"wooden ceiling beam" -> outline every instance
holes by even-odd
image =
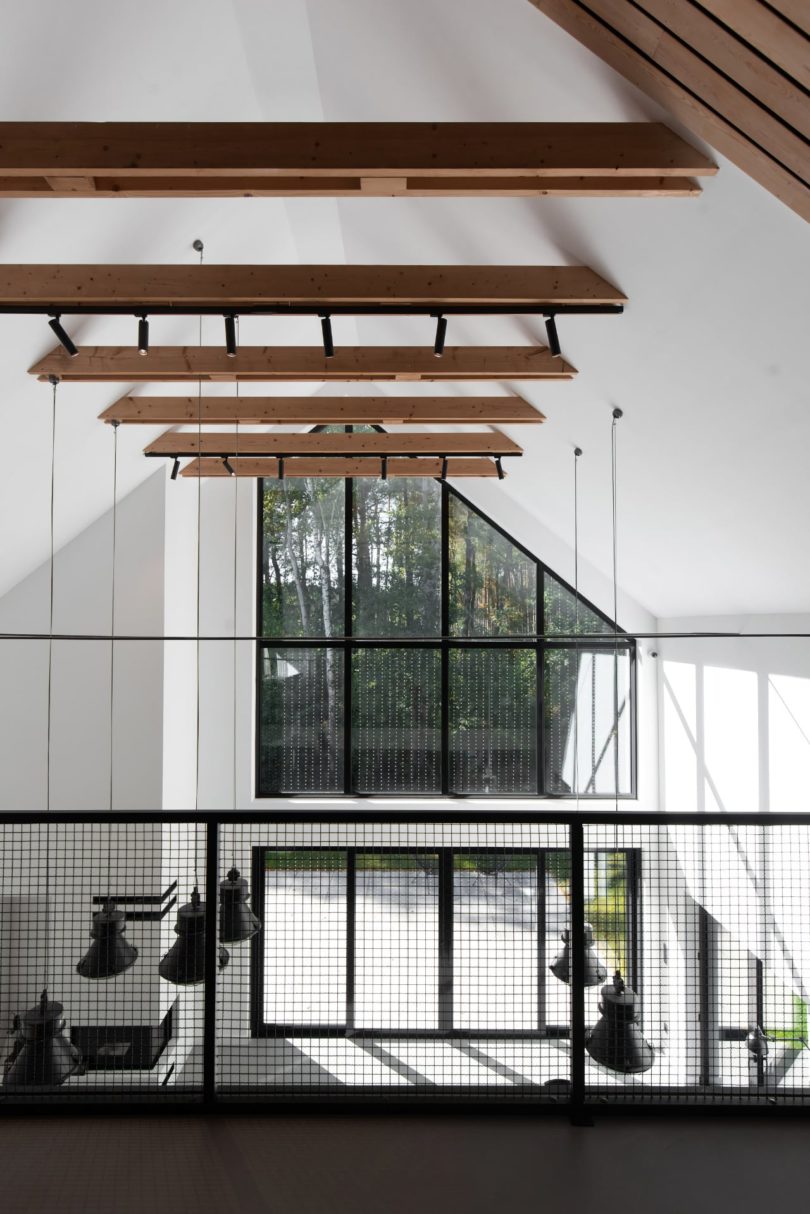
[[[252,309],[284,311],[292,306],[317,309],[388,308],[509,308],[541,310],[562,307],[622,307],[627,297],[592,270],[581,266],[404,266],[370,265],[28,265],[0,265],[0,308],[7,310],[39,308],[62,312],[111,308],[133,311],[139,309],[246,311]]]
[[[521,456],[523,448],[499,431],[429,433],[357,433],[345,434],[323,433],[237,433],[182,431],[168,431],[143,448],[146,455],[166,457],[196,455],[225,457],[240,456],[318,456],[322,457],[383,455],[390,456],[429,455],[440,456]]]
[[[409,382],[543,379],[566,380],[576,376],[576,369],[564,359],[553,356],[548,348],[530,346],[446,347],[442,358],[435,358],[431,348],[378,346],[338,347],[334,357],[325,358],[321,347],[240,347],[236,358],[229,358],[222,347],[151,347],[147,358],[140,355],[135,347],[83,347],[73,359],[59,346],[30,368],[30,373],[46,381],[52,375],[66,382],[209,382],[398,381]]]
[[[713,174],[717,169],[709,159],[661,123],[106,123],[0,122],[0,178],[86,178],[123,177],[130,180],[152,177],[177,179],[179,193],[194,195],[196,182],[218,176],[369,179],[505,177],[522,178],[529,176],[599,177],[606,176],[689,177]]]
[[[292,458],[284,461],[284,474],[286,478],[382,478],[382,461],[369,458],[357,459],[328,459]],[[388,459],[387,473],[388,479],[411,478],[439,478],[442,473],[443,461],[435,458]],[[458,479],[479,477],[494,478],[507,474],[505,470],[500,474],[495,463],[488,458],[450,458],[447,462],[447,479]],[[278,478],[279,460],[270,458],[235,458],[231,461],[235,476],[251,478]],[[180,472],[181,477],[227,477],[231,475],[220,459],[192,459]]]
[[[343,177],[231,176],[191,178],[108,176],[78,178],[58,177],[11,177],[0,175],[0,198],[17,199],[52,197],[139,198],[185,197],[193,190],[194,197],[511,197],[698,197],[701,193],[701,186],[690,177],[625,175],[597,176],[452,177]]]
[[[354,397],[328,397],[316,395],[311,397],[237,396],[125,396],[104,410],[99,419],[109,423],[157,425],[220,424],[315,425],[493,424],[531,424],[545,421],[544,415],[519,396],[476,397],[412,397],[398,396]]]
[[[678,120],[728,158],[806,220],[810,220],[810,170],[806,149],[803,156],[791,129],[777,130],[777,123],[764,110],[755,116],[760,139],[746,132],[755,112],[748,94],[702,60],[670,34],[664,22],[658,21],[652,31],[643,12],[643,1],[631,6],[612,0],[531,0],[532,4],[637,87],[670,111]],[[806,87],[806,39],[772,13],[780,32],[770,26],[768,36],[760,31],[759,18],[769,7],[753,0],[702,0],[701,5],[787,74],[800,86]],[[792,33],[790,53],[785,51],[785,34]],[[738,13],[743,11],[750,25],[747,38],[743,30],[748,28]],[[758,29],[759,45],[751,40]]]

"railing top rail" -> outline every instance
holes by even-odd
[[[783,813],[769,812],[740,813],[686,813],[682,812],[539,810],[522,808],[482,809],[463,808],[452,810],[405,806],[397,809],[379,808],[321,809],[310,807],[300,809],[216,811],[209,810],[77,811],[20,811],[0,813],[0,825],[93,824],[195,825],[222,824],[259,825],[301,823],[462,824],[534,823],[552,825],[656,825],[660,827],[680,825],[772,826],[793,825],[810,825],[810,812]]]

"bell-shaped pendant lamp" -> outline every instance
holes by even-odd
[[[751,1027],[745,1039],[745,1043],[746,1047],[753,1059],[759,1061],[767,1058],[769,1051],[768,1038],[759,1023]]]
[[[586,1036],[586,1050],[596,1062],[614,1071],[627,1074],[644,1072],[652,1066],[654,1061],[654,1048],[644,1039],[640,1027],[638,1009],[638,995],[633,991],[627,989],[620,973],[616,971],[611,982],[602,987],[599,1008],[602,1017]]]
[[[205,906],[195,885],[190,902],[180,907],[174,931],[179,937],[159,963],[160,976],[170,982],[180,985],[192,985],[202,983],[205,978],[206,927],[205,923]],[[220,945],[218,952],[218,969],[224,969],[230,958],[226,949]]]
[[[17,1036],[12,1053],[6,1061],[3,1085],[4,1089],[50,1088],[59,1086],[72,1076],[83,1073],[83,1063],[80,1053],[64,1036],[63,1004],[48,1001],[47,991],[43,990],[39,1003],[30,1009],[16,1022]]]
[[[607,969],[598,955],[594,947],[593,928],[588,922],[584,924],[584,986],[589,987],[598,985],[607,978]],[[571,981],[570,948],[570,930],[566,929],[560,934],[564,946],[549,968],[557,979],[569,985]]]
[[[248,905],[249,891],[248,881],[241,877],[239,870],[234,867],[228,873],[226,879],[220,883],[220,940],[227,943],[240,943],[251,939],[261,928],[261,922]]]
[[[93,915],[91,933],[92,942],[88,950],[76,967],[80,976],[93,980],[109,979],[123,973],[133,965],[138,957],[138,950],[124,937],[126,914],[117,908],[114,901],[108,900],[103,903],[101,911]]]

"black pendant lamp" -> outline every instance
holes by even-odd
[[[251,939],[261,928],[261,923],[248,904],[249,888],[247,880],[241,877],[239,870],[234,867],[228,873],[226,879],[220,883],[220,940],[227,943],[240,943]]]
[[[83,1073],[83,1063],[80,1053],[63,1035],[65,1024],[63,1004],[48,1001],[47,991],[43,990],[39,1003],[27,1011],[22,1018],[16,1018],[15,1026],[17,1034],[14,1046],[5,1064],[3,1087],[9,1089],[51,1088],[59,1086],[72,1076]]]
[[[81,977],[94,980],[109,979],[123,973],[133,965],[139,956],[138,951],[124,936],[126,921],[125,912],[117,909],[115,902],[108,899],[104,903],[101,911],[93,915],[91,931],[92,942],[87,952],[75,968]]]
[[[637,993],[626,988],[621,973],[616,971],[611,982],[602,987],[599,1008],[601,1018],[586,1036],[586,1050],[596,1062],[614,1071],[627,1074],[646,1072],[654,1063],[654,1049],[643,1037],[640,1026]]]
[[[588,923],[584,923],[584,975],[583,984],[587,987],[592,987],[604,982],[607,977],[607,969],[595,950],[592,926]],[[567,984],[571,983],[570,946],[570,929],[565,929],[561,934],[563,948],[549,967],[551,971],[557,979]]]
[[[203,982],[205,978],[206,931],[205,918],[205,905],[201,900],[198,888],[194,886],[190,902],[180,907],[174,931],[179,937],[159,963],[160,977],[177,985],[194,985]],[[218,967],[220,971],[226,967],[230,958],[228,951],[221,945],[218,950]]]

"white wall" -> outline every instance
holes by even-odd
[[[55,810],[97,810],[110,806],[110,645],[109,641],[54,641],[51,725],[51,808]],[[119,641],[115,647],[114,769],[113,804],[118,809],[158,808],[161,802],[163,655],[161,642]],[[48,674],[48,642],[0,639],[0,811],[41,809],[45,807]],[[119,502],[117,511],[116,634],[156,636],[162,632],[164,593],[163,548],[164,512],[163,475],[155,475]],[[109,635],[112,580],[112,514],[110,510],[54,555],[54,632]],[[0,599],[0,632],[48,632],[50,570],[46,562]]]

